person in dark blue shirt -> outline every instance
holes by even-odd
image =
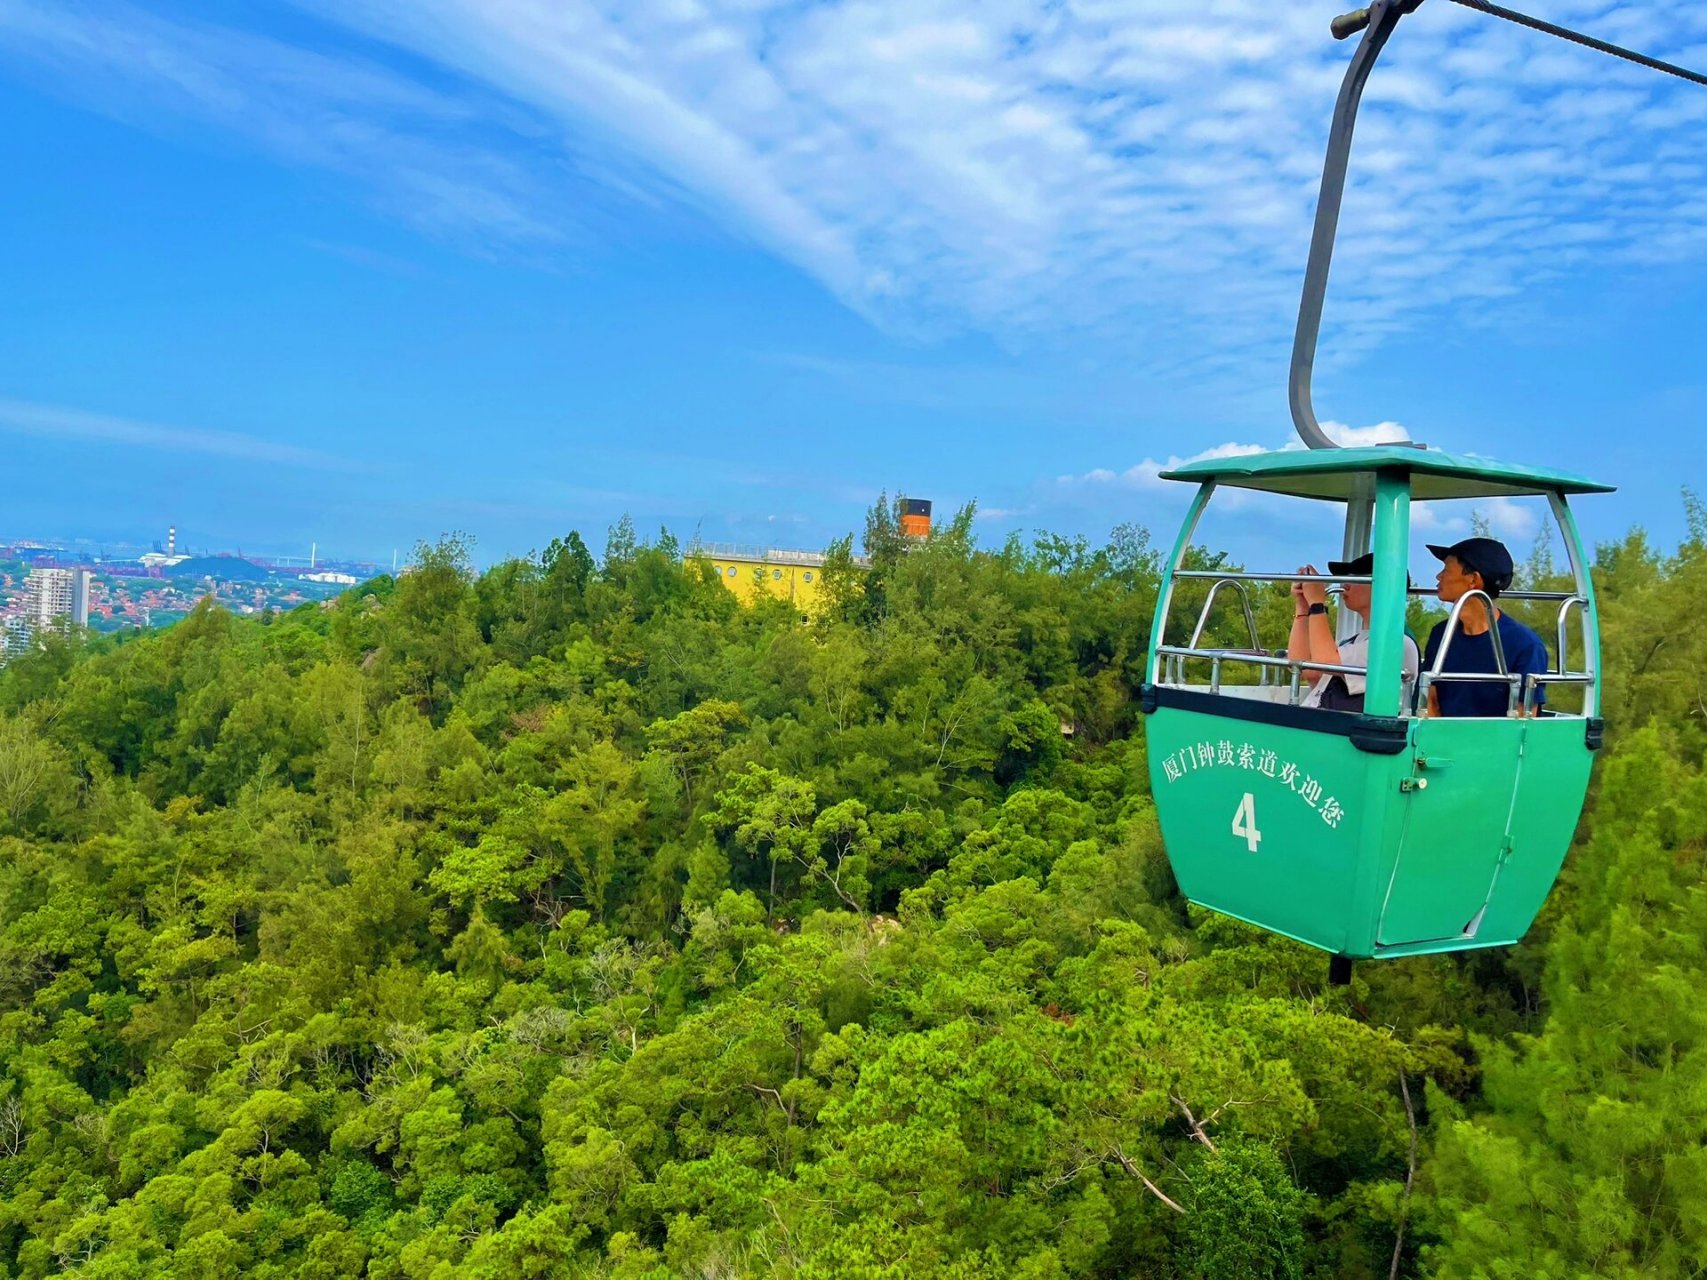
[[[1514,568],[1508,549],[1496,539],[1474,536],[1447,547],[1431,545],[1427,549],[1444,563],[1437,577],[1437,596],[1449,606],[1471,590],[1481,590],[1494,600],[1511,585]],[[1495,681],[1454,681],[1444,676],[1429,687],[1427,714],[1431,716],[1475,717],[1506,717],[1510,712],[1509,685]],[[1443,666],[1445,672],[1498,673],[1486,603],[1474,598],[1465,604]],[[1550,671],[1548,652],[1542,639],[1532,630],[1495,607],[1492,626],[1497,626],[1507,672],[1535,676]],[[1447,627],[1445,621],[1436,625],[1428,638],[1422,663],[1424,673],[1432,669]],[[1544,703],[1544,690],[1538,681],[1534,683],[1533,706],[1537,709]],[[1530,681],[1526,679],[1519,689],[1519,708]]]

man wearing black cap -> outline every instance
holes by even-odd
[[[1535,632],[1495,607],[1491,625],[1486,602],[1473,598],[1465,603],[1443,667],[1445,672],[1494,673],[1499,672],[1490,635],[1491,626],[1497,626],[1507,673],[1533,676],[1551,669],[1545,644]],[[1481,590],[1494,600],[1512,584],[1514,565],[1508,550],[1500,541],[1478,535],[1449,546],[1428,545],[1427,549],[1444,563],[1437,577],[1439,599],[1450,605],[1472,590]],[[1510,714],[1510,690],[1504,683],[1452,681],[1444,678],[1430,687],[1427,712],[1430,716],[1505,717]],[[1447,626],[1444,620],[1431,631],[1424,654],[1424,668],[1432,668]],[[1536,682],[1533,699],[1536,708],[1544,702],[1544,689]],[[1530,682],[1526,679],[1519,688],[1519,707]]]
[[[1368,667],[1368,628],[1372,590],[1370,582],[1345,583],[1342,592],[1342,605],[1360,617],[1364,628],[1343,643],[1337,642],[1328,615],[1325,587],[1319,582],[1301,582],[1292,584],[1295,612],[1287,656],[1327,664]],[[1365,674],[1320,673],[1300,705],[1331,710],[1363,711],[1367,678]],[[1348,561],[1328,561],[1328,573],[1333,576],[1368,576],[1373,572],[1374,554],[1367,553]],[[1402,666],[1406,692],[1400,701],[1405,704],[1418,671],[1418,650],[1408,634],[1404,636]],[[1314,566],[1300,566],[1297,573],[1316,575]]]

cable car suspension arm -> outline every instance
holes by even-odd
[[[1342,83],[1332,123],[1294,341],[1289,381],[1289,404],[1297,433],[1309,448],[1337,447],[1317,421],[1312,402],[1312,376],[1323,302],[1337,228],[1357,110],[1368,75],[1400,18],[1417,10],[1423,0],[1377,0],[1373,5],[1334,18],[1330,29],[1337,40],[1364,33]],[[1672,64],[1483,0],[1451,0],[1457,4],[1707,87],[1707,75]]]
[[[1363,29],[1364,36],[1349,65],[1337,100],[1330,132],[1294,341],[1289,380],[1289,403],[1296,431],[1306,445],[1314,450],[1337,447],[1317,421],[1312,402],[1312,375],[1322,309],[1344,189],[1357,110],[1368,75],[1401,16],[1415,11],[1422,0],[1378,0],[1367,9],[1335,19],[1332,32],[1341,39]]]

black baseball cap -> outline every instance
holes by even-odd
[[[1514,564],[1511,556],[1504,544],[1493,538],[1477,536],[1465,539],[1450,546],[1427,544],[1427,549],[1443,562],[1450,556],[1457,559],[1465,569],[1480,574],[1485,584],[1494,591],[1502,591],[1509,587],[1514,573]]]
[[[1373,574],[1375,556],[1373,552],[1367,552],[1348,561],[1328,561],[1327,566],[1330,575],[1337,576],[1347,575],[1364,576]]]

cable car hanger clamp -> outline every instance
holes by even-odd
[[[1297,324],[1289,380],[1289,402],[1295,427],[1302,441],[1313,450],[1339,447],[1320,426],[1313,409],[1311,383],[1323,302],[1344,188],[1357,107],[1370,70],[1400,18],[1419,9],[1423,0],[1377,0],[1373,5],[1335,18],[1330,25],[1334,38],[1343,40],[1361,31],[1365,33],[1348,69],[1335,107]],[[1707,75],[1654,58],[1484,0],[1450,0],[1454,3],[1706,87]]]

